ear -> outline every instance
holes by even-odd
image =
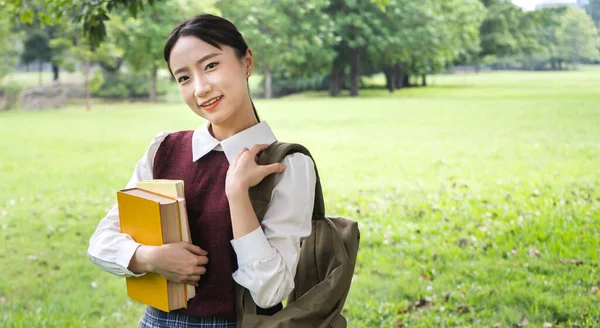
[[[247,72],[251,74],[253,72],[254,66],[253,55],[251,49],[247,49],[245,56],[242,61],[246,69],[246,73]]]

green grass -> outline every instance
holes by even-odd
[[[362,237],[355,279],[345,309],[351,327],[494,327],[513,327],[524,314],[532,328],[548,323],[560,323],[560,327],[600,327],[600,296],[591,290],[600,284],[598,272],[600,201],[600,70],[593,68],[572,72],[505,72],[431,77],[432,86],[387,94],[384,90],[365,90],[360,98],[327,99],[323,93],[309,93],[279,100],[256,101],[261,117],[269,123],[281,140],[301,142],[311,149],[320,168],[329,213],[360,221]],[[134,166],[157,131],[191,129],[202,123],[181,103],[155,105],[133,104],[96,105],[90,113],[77,106],[57,111],[31,112],[7,112],[0,115],[0,180],[3,186],[0,195],[0,269],[0,327],[135,327],[144,307],[127,299],[123,280],[103,272],[90,263],[85,255],[89,237],[109,206],[115,202],[115,191],[125,185]]]

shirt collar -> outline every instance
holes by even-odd
[[[250,149],[253,145],[260,144],[271,144],[277,141],[271,129],[265,121],[259,123],[228,138],[220,142],[211,135],[209,131],[210,121],[195,130],[192,139],[192,143],[193,161],[197,161],[214,149],[219,150],[223,150],[229,163],[231,163],[241,150],[244,148]]]

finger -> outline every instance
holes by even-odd
[[[194,271],[194,275],[202,275],[206,274],[206,270],[205,266],[197,266]]]
[[[286,168],[286,165],[281,163],[273,163],[275,164],[265,165],[261,166],[261,168],[265,177],[273,173],[279,173],[283,172]]]
[[[268,148],[271,145],[267,144],[257,144],[253,146],[252,147],[249,151],[253,156],[257,156],[259,152],[264,150]]]
[[[208,252],[202,249],[196,245],[186,242],[184,242],[184,248],[196,255],[204,256],[208,255]]]
[[[197,275],[193,275],[195,276],[191,276],[187,279],[183,281],[182,282],[188,285],[196,286],[197,287],[199,286],[198,282],[201,278],[201,276]]]
[[[241,157],[247,150],[247,148],[243,148],[234,158],[231,162],[230,164],[230,168],[235,167],[235,165],[239,162]]]
[[[201,279],[201,275],[196,274],[192,275],[186,276],[187,277],[180,282],[182,282],[188,284],[194,284],[198,282]]]
[[[198,256],[197,259],[197,264],[198,266],[202,266],[207,264],[209,260],[208,261],[208,257],[204,256]]]

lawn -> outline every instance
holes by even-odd
[[[572,72],[501,72],[430,77],[430,87],[409,89],[390,94],[384,90],[365,90],[360,98],[328,98],[322,93],[312,92],[276,100],[255,100],[260,116],[270,124],[280,140],[300,142],[310,148],[319,166],[329,213],[360,221],[362,236],[355,278],[345,309],[351,327],[510,327],[527,322],[529,327],[595,327],[600,326],[599,226],[600,206],[600,68],[592,67]],[[8,112],[0,114],[0,180],[3,186],[0,195],[0,269],[0,327],[136,327],[144,307],[126,298],[124,280],[99,270],[85,256],[89,237],[109,207],[116,201],[115,191],[123,187],[156,131],[193,129],[203,122],[181,103],[96,104],[89,113],[80,107],[38,112]]]

